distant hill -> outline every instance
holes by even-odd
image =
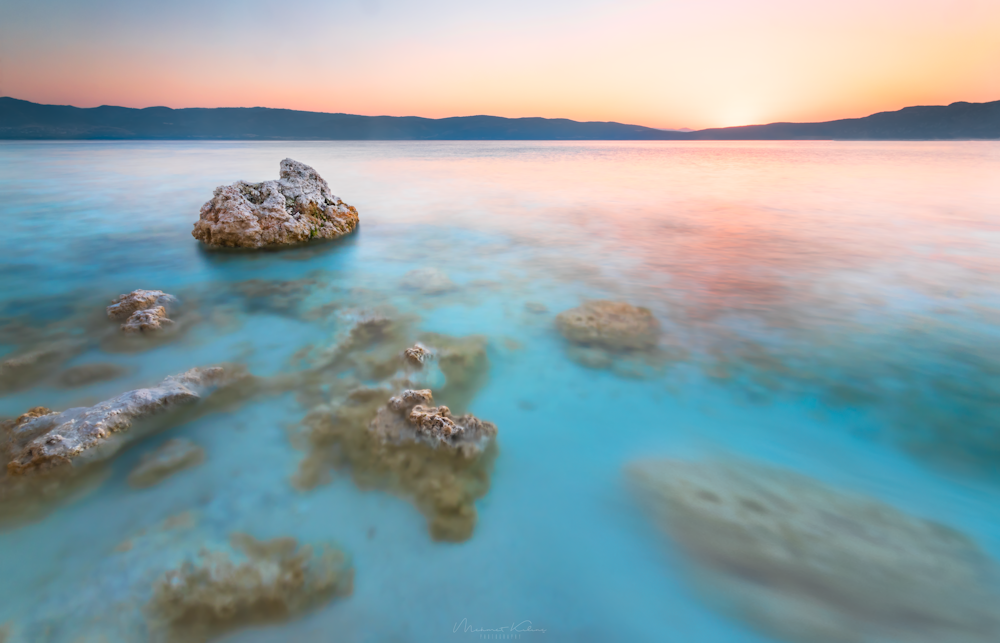
[[[1000,101],[985,103],[958,102],[947,106],[908,107],[895,112],[884,112],[862,118],[816,123],[781,123],[693,131],[665,130],[612,122],[583,122],[559,119],[476,116],[435,119],[413,117],[365,116],[264,108],[197,108],[173,109],[161,106],[142,109],[107,106],[84,108],[38,104],[0,96],[0,139],[141,139],[164,140],[799,140],[822,139],[847,140],[923,140],[1000,139]]]

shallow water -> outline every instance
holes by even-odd
[[[0,618],[16,641],[146,640],[143,608],[158,575],[235,531],[337,543],[353,557],[355,592],[283,624],[235,631],[232,641],[460,641],[495,636],[462,628],[494,629],[529,620],[537,631],[518,634],[523,641],[767,641],[769,635],[703,600],[682,570],[682,556],[636,502],[621,471],[629,461],[647,458],[746,458],[803,473],[840,489],[864,494],[964,532],[995,560],[1000,554],[1000,143],[533,143],[528,142],[0,143],[0,317],[0,359],[69,335],[85,345],[59,368],[99,362],[126,368],[119,378],[68,389],[57,385],[58,371],[0,396],[0,417],[13,417],[36,405],[59,410],[102,400],[196,366],[234,362],[263,377],[297,371],[296,354],[330,345],[348,322],[336,311],[375,308],[414,318],[417,330],[488,338],[489,375],[468,410],[497,424],[499,452],[473,537],[462,544],[434,542],[414,505],[383,491],[359,489],[347,474],[306,492],[290,483],[304,454],[289,436],[309,409],[293,391],[259,396],[153,436],[120,453],[96,488],[0,533]],[[274,252],[209,252],[189,235],[199,209],[218,184],[275,178],[285,156],[313,165],[362,219],[356,234],[334,242]],[[555,315],[588,299],[618,299],[651,309],[664,328],[664,359],[654,369],[622,359],[609,368],[589,368],[575,360],[553,323]],[[172,342],[127,352],[89,338],[111,298],[138,287],[173,292],[202,316]],[[172,437],[190,438],[207,450],[206,462],[145,490],[131,489],[124,481],[143,454]],[[430,294],[405,286],[407,272],[424,267],[445,272],[455,289]],[[183,528],[158,530],[156,525],[185,514]]]

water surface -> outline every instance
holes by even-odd
[[[288,435],[309,409],[294,393],[260,397],[171,429],[122,452],[99,487],[38,519],[0,532],[0,623],[30,641],[146,640],[142,610],[152,579],[208,543],[224,542],[233,531],[340,543],[357,569],[354,594],[285,624],[234,632],[232,641],[460,641],[485,636],[454,629],[463,620],[485,630],[528,620],[543,632],[521,634],[521,641],[766,641],[767,636],[703,603],[679,570],[678,554],[634,501],[621,470],[637,457],[745,457],[800,472],[844,490],[862,493],[963,532],[994,558],[1000,558],[1000,278],[1000,145],[995,143],[731,142],[675,143],[368,142],[162,143],[89,142],[0,144],[1,357],[41,346],[67,323],[136,288],[162,289],[200,306],[203,320],[175,342],[138,352],[111,351],[94,342],[62,367],[108,361],[128,369],[121,378],[68,389],[47,378],[0,396],[0,416],[13,417],[36,405],[59,409],[98,401],[196,366],[233,362],[262,377],[297,371],[295,355],[329,345],[346,324],[341,316],[316,311],[382,307],[412,319],[420,331],[487,337],[490,371],[468,408],[499,426],[499,453],[473,538],[459,545],[431,541],[424,519],[409,502],[380,491],[360,490],[346,474],[306,493],[290,484],[302,455]],[[276,252],[212,252],[189,236],[200,207],[221,183],[274,179],[285,156],[313,165],[362,217],[358,232],[337,242]],[[594,369],[573,360],[553,323],[554,315],[589,299],[614,299],[650,308],[664,327],[665,362],[653,370],[626,363]],[[147,490],[130,489],[124,479],[145,452],[178,435],[204,446],[207,462]],[[431,267],[456,283],[450,292],[430,294],[405,286],[408,271]],[[128,552],[119,545],[179,514],[192,524]]]

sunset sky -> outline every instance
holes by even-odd
[[[455,116],[481,114],[611,120],[667,128],[699,128],[779,121],[811,121],[860,116],[910,105],[1000,100],[1000,0],[719,0],[646,2],[638,0],[493,0],[474,2],[455,0],[304,0],[280,3],[270,0],[4,0],[0,5],[0,95],[53,104],[193,107],[258,106],[377,115]]]

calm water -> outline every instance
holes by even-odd
[[[199,306],[202,320],[176,341],[138,352],[110,351],[94,340],[59,368],[95,362],[119,364],[126,374],[109,381],[62,389],[49,378],[0,396],[0,418],[40,405],[58,409],[90,404],[196,366],[236,361],[262,377],[296,370],[296,354],[328,345],[347,322],[323,308],[381,307],[414,317],[419,331],[487,336],[490,371],[468,408],[499,426],[499,453],[473,538],[462,544],[435,543],[412,503],[381,491],[359,489],[346,474],[305,493],[290,483],[303,454],[289,437],[308,409],[295,394],[265,395],[153,436],[120,454],[97,489],[60,503],[42,518],[0,531],[0,618],[16,641],[145,641],[143,607],[158,575],[235,531],[338,543],[354,558],[355,592],[285,624],[237,631],[227,641],[465,641],[485,635],[453,630],[462,620],[484,630],[527,620],[543,632],[521,634],[522,641],[767,641],[767,636],[705,603],[680,570],[677,551],[634,499],[621,470],[638,457],[739,457],[777,465],[951,526],[1000,560],[1000,143],[100,143],[7,143],[0,145],[0,319],[0,355],[15,355],[66,333],[90,333],[74,320],[99,316],[113,297],[137,288],[163,289]],[[286,251],[236,254],[205,251],[189,234],[200,208],[218,184],[275,178],[285,156],[313,165],[361,216],[359,231],[343,241]],[[650,308],[664,326],[667,361],[658,369],[590,368],[574,360],[553,324],[554,315],[587,299],[619,299]],[[142,455],[172,436],[192,439],[207,450],[206,462],[143,491],[124,482]],[[409,270],[439,269],[456,284],[450,292],[429,294],[404,287]],[[156,526],[185,512],[185,526],[158,531]],[[250,295],[247,280],[276,282]]]

